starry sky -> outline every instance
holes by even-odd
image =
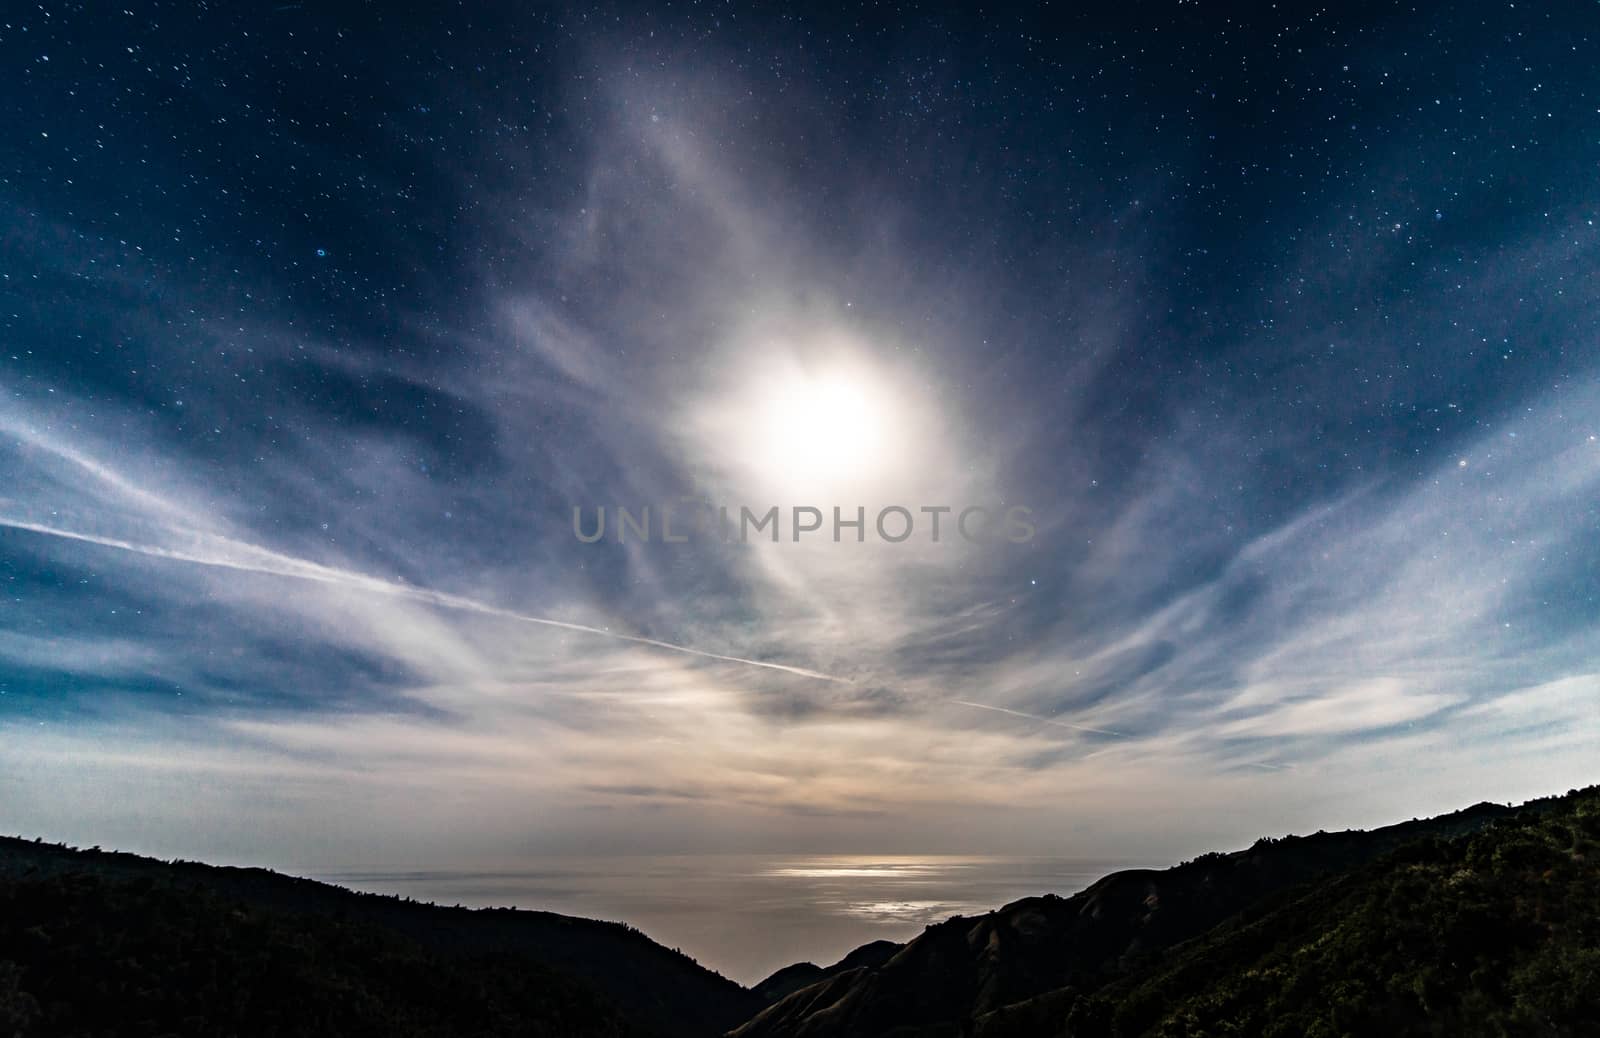
[[[1592,783],[1600,738],[1600,228],[1600,11],[1578,4],[1115,5],[1115,12],[967,10],[886,4],[841,14],[786,14],[725,4],[454,4],[398,15],[375,3],[159,4],[11,4],[0,27],[0,830],[167,854],[306,868],[386,861],[469,865],[533,854],[713,851],[1084,853],[1169,860],[1269,833],[1370,824]],[[1027,506],[1035,532],[1026,542],[876,538],[579,542],[572,513],[671,501],[793,507]]]

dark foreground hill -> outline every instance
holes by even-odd
[[[538,912],[449,908],[354,892],[257,869],[222,868],[0,838],[0,1038],[66,1035],[357,1035],[390,1036],[521,1035],[698,1038],[719,1033],[746,1019],[764,1004],[756,995],[626,926]]]
[[[209,893],[142,879],[118,881],[83,873],[8,881],[0,889],[0,1036],[137,1035],[433,1036],[526,1034],[618,1038],[636,1033],[598,994],[523,957],[502,954],[441,955],[375,926],[310,915],[263,911]]]
[[[1126,1038],[1147,1035],[1600,1035],[1600,788],[1511,808],[1486,804],[1447,816],[1375,830],[1262,840],[1243,852],[1209,855],[1169,870],[1117,872],[1071,898],[1031,897],[986,915],[935,924],[881,965],[837,972],[787,996],[734,1033],[739,1038]]]

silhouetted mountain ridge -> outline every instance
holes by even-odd
[[[979,917],[951,919],[930,927],[883,964],[834,974],[787,996],[733,1033],[739,1038],[897,1038],[967,1035],[1130,1035],[1150,1033],[1235,1033],[1228,1030],[1172,1031],[1155,996],[1147,1004],[1150,1029],[1131,1028],[1115,992],[1140,990],[1144,980],[1194,952],[1197,940],[1242,925],[1252,912],[1260,915],[1336,876],[1344,883],[1380,859],[1391,864],[1407,846],[1453,846],[1476,833],[1493,844],[1516,819],[1568,818],[1583,810],[1579,831],[1600,819],[1600,798],[1593,789],[1531,802],[1519,809],[1485,803],[1447,815],[1375,829],[1261,840],[1243,851],[1207,854],[1168,870],[1132,870],[1109,875],[1073,897],[1031,896]],[[1105,1029],[1068,1028],[1070,1014],[1089,1020],[1087,1005],[1107,1021]],[[1340,920],[1330,915],[1300,922],[1300,931],[1336,930]],[[1596,858],[1579,857],[1571,866],[1593,883]],[[1202,962],[1183,975],[1208,974]],[[1203,985],[1185,994],[1203,999]]]
[[[76,849],[13,838],[0,838],[0,878],[10,890],[54,878],[88,877],[100,882],[107,904],[115,904],[115,890],[132,883],[203,895],[216,907],[269,914],[285,933],[330,923],[367,928],[379,944],[388,939],[434,962],[447,963],[494,957],[526,963],[567,985],[595,992],[594,1005],[612,1007],[636,1032],[672,1038],[712,1035],[740,1023],[764,1004],[756,995],[626,925],[525,910],[448,908],[389,896],[362,893],[256,868],[219,867],[190,862],[164,862],[126,853]]]

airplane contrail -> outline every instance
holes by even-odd
[[[950,700],[950,702],[968,707],[1001,713],[1041,723],[1120,738],[1127,738],[1124,733],[1072,723],[1053,718],[1045,717],[1007,708],[957,699]]]
[[[249,543],[215,535],[202,535],[217,545],[237,553],[236,557],[141,543],[47,525],[0,514],[0,526],[135,553],[149,557],[218,568],[298,579],[412,600],[450,609],[603,637],[706,659],[760,668],[833,683],[852,684],[851,680],[791,665],[734,656],[587,625],[525,614],[450,593],[412,586],[287,555]]]

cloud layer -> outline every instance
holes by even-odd
[[[1331,141],[1304,129],[1319,102],[1301,93],[1259,118],[1282,142],[1232,141],[1227,116],[1191,109],[1174,130],[1151,115],[1178,87],[1148,79],[1160,63],[1045,69],[1071,96],[1123,96],[1120,130],[1081,107],[1015,99],[1037,116],[1026,133],[989,110],[1042,73],[1023,59],[980,90],[967,74],[984,57],[940,36],[902,39],[883,60],[898,73],[877,104],[839,104],[829,77],[747,67],[730,41],[563,28],[573,45],[527,98],[504,77],[438,99],[404,78],[366,107],[382,130],[368,141],[265,123],[244,88],[217,87],[218,122],[182,116],[189,148],[238,146],[228,116],[281,145],[261,169],[185,181],[180,146],[118,188],[92,177],[93,206],[39,187],[47,167],[96,151],[94,118],[63,103],[66,81],[34,61],[26,95],[61,120],[52,137],[28,132],[32,178],[8,180],[7,360],[0,375],[0,558],[8,606],[0,632],[0,775],[8,829],[153,850],[309,866],[451,863],[557,850],[1039,851],[1173,857],[1269,831],[1373,822],[1592,781],[1600,681],[1596,238],[1586,200],[1562,177],[1595,156],[1552,145],[1537,208],[1510,187],[1493,225],[1470,218],[1488,172],[1523,169],[1510,149],[1455,167],[1417,131],[1458,132],[1462,111],[1510,121],[1525,102],[1454,85],[1450,106],[1386,93],[1383,46],[1338,89],[1376,130]],[[1038,531],[1027,544],[832,539],[579,544],[571,510],[698,501],[751,507],[1028,506]],[[1245,157],[1336,170],[1313,188],[1253,183]],[[298,29],[330,68],[346,28],[332,16]],[[152,84],[127,118],[148,127],[166,118]],[[1438,62],[1487,41],[1434,41]],[[1333,69],[1342,51],[1323,40],[1308,60]],[[87,42],[68,67],[87,76],[99,52]],[[217,79],[226,54],[215,47],[194,60]],[[800,45],[770,25],[773,53]]]

